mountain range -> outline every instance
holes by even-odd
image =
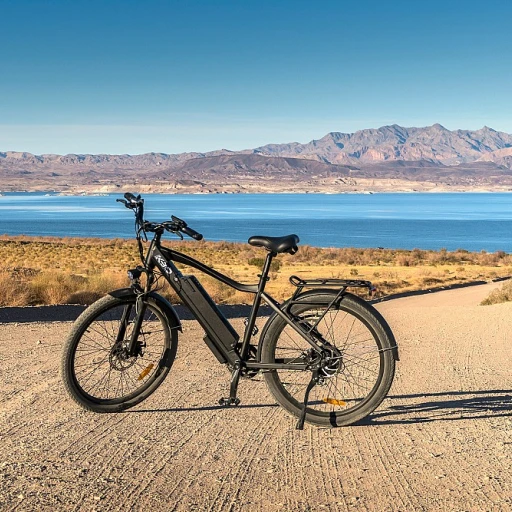
[[[394,125],[348,133],[332,132],[319,139],[306,143],[269,144],[257,148],[239,151],[220,150],[204,153],[182,153],[178,154],[150,153],[140,155],[34,154],[14,151],[0,152],[0,188],[5,191],[16,190],[54,190],[64,192],[108,192],[119,190],[174,192],[266,192],[279,191],[302,192],[337,192],[363,190],[460,190],[487,189],[512,190],[512,135],[487,127],[477,130],[449,130],[438,123],[428,127],[410,128]]]

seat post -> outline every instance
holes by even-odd
[[[267,254],[266,259],[264,265],[262,269],[262,273],[260,274],[260,278],[258,290],[260,293],[264,291],[265,286],[268,279],[268,275],[270,271],[270,268],[273,257],[277,255],[277,254],[271,251],[270,250]]]

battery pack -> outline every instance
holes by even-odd
[[[230,352],[235,356],[234,347],[239,339],[239,335],[234,329],[202,286],[195,276],[182,276],[179,281],[181,285],[178,290],[176,285],[176,290],[183,302],[194,315],[197,320],[206,333],[208,338],[208,345],[212,344],[216,349],[216,351],[212,351],[220,361],[219,354]]]

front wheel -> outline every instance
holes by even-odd
[[[329,307],[337,292],[326,290],[304,294],[291,308],[291,312],[302,325],[309,329],[317,324],[314,330],[333,350],[334,356],[328,366],[323,369],[320,382],[311,389],[306,410],[306,422],[318,425],[338,427],[352,424],[367,416],[379,406],[390,389],[394,377],[396,344],[389,327],[378,311],[361,299],[350,294],[344,295],[338,303]],[[311,360],[314,354],[308,342],[280,317],[276,315],[270,319],[261,344],[261,361],[271,363],[286,361],[288,363],[303,363]],[[264,374],[269,389],[279,404],[296,417],[300,415],[306,389],[312,377],[312,371],[284,370],[272,370]]]
[[[148,297],[144,301],[145,311],[136,345],[135,355],[130,355],[128,349],[138,308],[135,295],[119,298],[108,295],[93,304],[83,312],[77,320],[64,346],[61,369],[64,385],[69,394],[79,405],[88,410],[96,412],[118,412],[133,406],[145,399],[158,388],[168,373],[176,355],[177,345],[177,326],[171,325],[170,321],[154,299]]]

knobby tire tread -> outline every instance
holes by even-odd
[[[73,368],[75,350],[87,328],[103,313],[118,306],[130,304],[135,304],[135,295],[125,298],[118,298],[110,295],[106,295],[89,306],[76,320],[65,342],[61,364],[61,373],[64,386],[69,396],[82,408],[92,412],[101,413],[121,412],[138,404],[151,395],[162,383],[170,370],[176,354],[178,336],[174,325],[171,325],[170,320],[152,298],[146,302],[159,311],[164,321],[164,326],[168,329],[166,358],[166,363],[152,379],[152,382],[139,393],[128,401],[114,404],[102,403],[96,400],[91,400],[82,390],[75,380]]]
[[[345,412],[338,412],[334,415],[324,416],[309,407],[306,410],[306,423],[322,426],[338,427],[351,425],[370,415],[384,400],[392,384],[395,371],[395,365],[394,350],[396,350],[396,344],[390,328],[379,312],[375,308],[358,297],[347,293],[342,300],[344,311],[357,317],[369,326],[378,340],[382,354],[380,374],[378,384],[362,402],[362,405]],[[284,391],[278,371],[269,371],[264,374],[264,378],[271,393],[279,404],[286,410],[294,416],[300,416],[300,407],[293,403]],[[279,340],[279,336],[282,332],[284,321],[276,315],[270,319],[271,323],[265,331],[261,349],[261,362],[273,362],[275,347]],[[335,292],[329,291],[324,291],[308,296],[308,300],[317,299],[324,300],[326,305],[333,299]],[[300,312],[307,311],[306,306],[294,306]]]

